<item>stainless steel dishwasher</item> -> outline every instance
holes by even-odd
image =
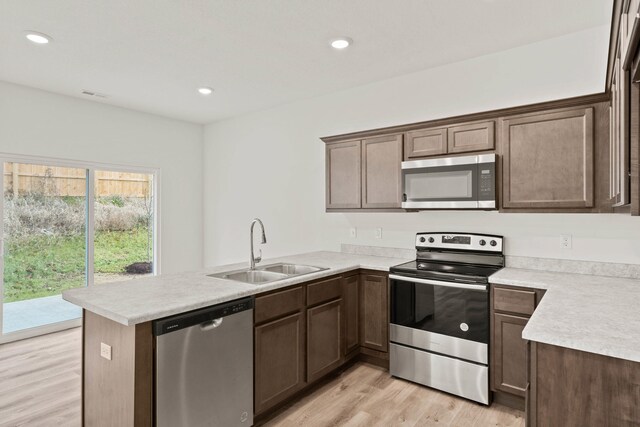
[[[210,427],[251,426],[253,422],[253,298],[250,297],[154,321],[153,328],[156,339],[156,391],[155,410],[157,427]]]

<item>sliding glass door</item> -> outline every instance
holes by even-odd
[[[127,280],[153,274],[154,248],[154,223],[155,207],[153,193],[153,174],[99,170],[95,172],[94,236],[93,283],[101,283]]]
[[[60,294],[66,289],[108,282],[127,280],[154,274],[158,269],[156,258],[156,202],[157,180],[155,171],[113,168],[100,165],[84,165],[74,162],[29,161],[0,158],[3,180],[3,195],[0,206],[2,217],[2,256],[0,262],[0,343],[80,325],[82,313],[80,308],[63,300]]]
[[[86,251],[86,225],[87,173],[85,169],[59,167],[35,164],[4,162],[3,231],[4,248],[2,330],[3,335],[77,319],[81,316],[81,309],[61,299],[62,290],[84,285],[86,281],[85,255]]]

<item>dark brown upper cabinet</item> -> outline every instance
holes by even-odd
[[[405,160],[410,160],[425,157],[447,154],[447,128],[436,128],[434,129],[418,130],[405,133]]]
[[[621,70],[615,77],[614,94],[605,93],[396,126],[322,138],[326,145],[326,211],[401,211],[402,183],[402,160],[408,161],[435,156],[456,156],[474,152],[495,152],[498,156],[497,189],[499,209],[504,212],[557,212],[608,213],[631,200],[631,212],[637,214],[640,210],[640,169],[638,165],[640,138],[639,112],[640,84],[629,81],[628,73]],[[625,206],[615,210],[623,211],[629,207]],[[637,62],[640,69],[640,54]]]
[[[448,153],[461,153],[477,151],[494,150],[495,146],[494,121],[464,124],[451,127],[448,128]]]
[[[361,149],[361,141],[349,141],[332,144],[326,144],[326,209],[346,209],[361,208],[361,160],[362,156]]]
[[[503,193],[502,207],[508,208],[594,208],[594,127],[593,108],[579,108],[561,111],[521,115],[504,118],[500,120],[503,167],[502,179]]]
[[[403,152],[402,135],[392,135],[362,140],[362,208],[400,208],[402,201],[402,186],[401,165]]]
[[[401,134],[362,139],[362,140],[326,144],[326,210],[371,209],[401,209],[402,198],[401,165],[403,157],[403,140]]]
[[[414,160],[426,157],[437,156],[447,154],[454,154],[479,151],[493,150],[495,147],[495,125],[494,121],[483,121],[479,122],[457,124],[453,126],[424,129],[410,131],[405,133],[405,160]]]

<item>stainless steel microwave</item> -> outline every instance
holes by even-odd
[[[466,156],[419,160],[402,162],[403,199],[402,208],[419,210],[426,209],[483,209],[487,210],[496,208],[496,154],[483,154],[482,155]]]

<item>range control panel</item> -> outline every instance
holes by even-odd
[[[503,249],[503,237],[494,235],[473,234],[451,233],[430,233],[425,232],[416,234],[416,250],[427,249],[450,249],[491,252],[498,253],[502,253]]]

